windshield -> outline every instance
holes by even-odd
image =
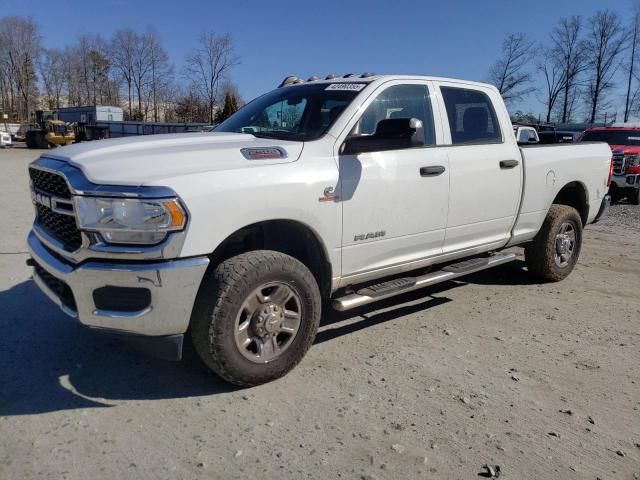
[[[366,85],[366,82],[346,83],[327,83],[305,84],[280,88],[261,96],[248,104],[211,131],[220,132],[248,133],[261,138],[270,138],[305,141],[317,139],[325,133],[344,109]]]
[[[606,131],[600,130],[602,131],[591,131],[585,133],[581,141],[592,141],[605,142],[611,145],[640,146],[640,131],[634,131],[616,130]]]

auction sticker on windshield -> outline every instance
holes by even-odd
[[[353,91],[359,91],[363,89],[366,85],[365,83],[338,83],[334,84],[327,86],[325,90],[332,90]]]

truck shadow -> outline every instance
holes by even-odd
[[[233,387],[217,378],[188,350],[183,362],[170,362],[152,358],[129,348],[121,342],[83,327],[56,309],[32,281],[25,281],[0,294],[0,416],[34,414],[80,408],[107,408],[113,406],[113,400],[142,400],[202,396],[233,391]]]
[[[518,259],[495,268],[475,273],[461,278],[461,280],[467,283],[482,285],[492,285],[496,286],[505,285],[529,285],[540,284],[540,280],[532,276],[526,269],[525,261]]]
[[[433,308],[451,301],[448,297],[436,297],[437,294],[464,285],[459,282],[446,282],[435,286],[411,292],[351,310],[344,312],[334,311],[328,304],[324,308],[319,332],[316,337],[315,344],[321,343],[383,323],[397,319],[403,316]],[[333,325],[344,323],[338,326]]]
[[[138,352],[119,340],[90,330],[71,320],[53,306],[32,281],[25,281],[0,294],[0,416],[28,415],[81,408],[108,408],[117,405],[119,401],[147,400],[204,396],[233,392],[237,389],[213,375],[198,358],[187,340],[183,362],[171,362],[157,359]],[[465,282],[497,285],[529,282],[527,272],[518,273],[518,266],[507,266],[470,276],[463,282],[450,282],[402,295],[348,312],[336,312],[326,307],[315,343],[320,344],[410,314],[439,306],[452,300],[438,294],[463,286]]]

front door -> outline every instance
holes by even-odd
[[[350,130],[349,136],[373,135],[380,120],[395,118],[416,118],[423,123],[425,146],[339,156],[340,183],[338,191],[343,209],[342,271],[345,285],[374,276],[381,270],[391,270],[441,253],[444,240],[448,206],[449,172],[446,147],[438,147],[436,139],[442,135],[441,125],[434,123],[431,86],[427,81],[413,84],[390,82],[380,87],[363,106],[364,110]]]

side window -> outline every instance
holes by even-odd
[[[350,136],[356,136],[373,135],[379,122],[386,119],[407,118],[415,118],[421,120],[423,124],[426,145],[435,145],[434,122],[428,88],[424,85],[396,85],[388,88],[379,94],[367,108],[352,131]]]
[[[483,143],[494,143],[502,141],[502,136],[496,114],[489,97],[481,91],[469,89],[449,87],[440,87],[443,97],[447,113],[452,139],[452,144]]]

